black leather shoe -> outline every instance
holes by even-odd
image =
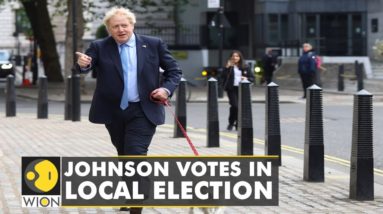
[[[130,208],[130,214],[141,214],[142,213],[142,209],[144,208],[141,207],[138,207],[134,208]]]
[[[228,132],[229,131],[232,131],[234,126],[231,124],[230,123],[227,127]]]

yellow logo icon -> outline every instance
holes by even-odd
[[[25,181],[29,188],[35,192],[42,193],[48,192],[53,189],[56,185],[58,181],[59,177],[59,175],[58,171],[56,167],[51,161],[42,159],[37,159],[30,163],[27,167],[24,174]]]

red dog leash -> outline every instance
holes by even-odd
[[[171,107],[171,106],[168,99],[161,101],[157,99],[154,99],[151,95],[150,98],[153,102],[160,104],[161,104],[167,107],[167,108],[171,113],[175,119],[176,122],[178,126],[181,130],[189,145],[195,156],[199,156],[199,154],[197,150],[189,137],[186,131],[178,119]]]

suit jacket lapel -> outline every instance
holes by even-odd
[[[111,36],[108,42],[106,53],[109,53],[109,55],[113,63],[116,67],[118,73],[121,79],[123,80],[123,72],[121,60],[117,44],[113,38]]]
[[[147,47],[147,45],[142,39],[139,35],[135,34],[136,36],[136,42],[137,60],[137,68],[138,76],[140,76],[142,72],[143,67],[145,59],[145,50]]]

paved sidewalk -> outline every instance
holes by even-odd
[[[60,209],[31,209],[21,208],[21,156],[113,156],[115,152],[110,141],[106,130],[103,125],[97,125],[89,123],[86,118],[82,118],[81,122],[64,121],[62,115],[49,115],[49,119],[40,120],[33,114],[21,114],[11,118],[0,117],[0,124],[0,213],[110,213],[116,213],[117,209],[85,209],[80,208]],[[362,202],[348,199],[349,193],[349,170],[345,167],[335,167],[333,163],[326,160],[325,183],[312,183],[302,181],[303,167],[302,155],[298,156],[290,150],[285,148],[282,152],[282,165],[279,172],[280,176],[279,206],[265,207],[227,207],[220,209],[221,213],[357,213],[383,213],[383,185],[375,182],[375,200]],[[164,125],[158,127],[150,149],[150,155],[193,155],[184,138],[173,138],[173,125]],[[188,131],[192,140],[202,155],[236,155],[236,136],[234,132],[221,132],[220,148],[206,148],[206,130],[189,128]],[[143,210],[143,214],[166,213],[190,213],[190,209],[184,208],[148,208]],[[264,155],[263,142],[255,139],[255,154]],[[203,213],[202,210],[196,209],[193,213]]]

